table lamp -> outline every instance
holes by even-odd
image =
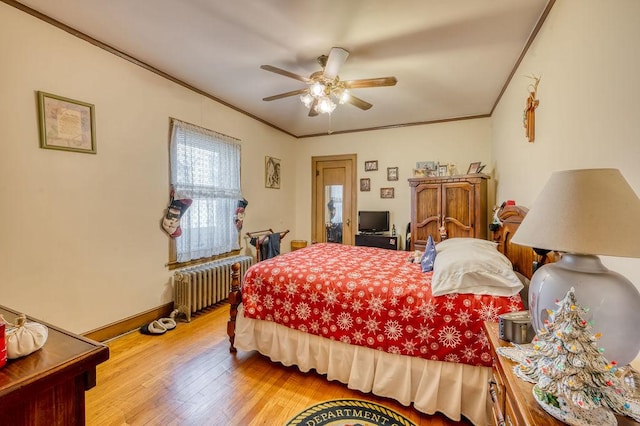
[[[597,344],[605,350],[603,354],[610,362],[615,361],[623,367],[635,358],[640,350],[640,291],[624,276],[606,268],[597,255],[640,258],[640,200],[618,169],[583,169],[554,172],[544,187],[513,237],[511,242],[540,249],[554,250],[563,254],[558,262],[545,265],[538,269],[532,277],[529,290],[529,306],[534,330],[539,331],[549,317],[547,309],[556,310],[556,301],[563,298],[571,287],[575,288],[576,299],[579,304],[589,309],[586,320],[592,322],[592,332],[602,334]]]

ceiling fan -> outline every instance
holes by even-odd
[[[292,96],[300,95],[301,100],[309,110],[309,116],[315,116],[321,113],[330,113],[336,108],[336,102],[340,104],[349,103],[363,110],[371,109],[372,104],[361,99],[350,93],[350,89],[356,89],[373,87],[394,86],[397,82],[396,77],[387,77],[340,81],[338,74],[339,70],[346,60],[349,54],[348,50],[338,47],[333,47],[328,56],[322,55],[316,59],[323,69],[312,73],[308,78],[270,65],[263,65],[259,68],[301,81],[307,84],[307,87],[300,89],[263,98],[264,101],[270,101]]]

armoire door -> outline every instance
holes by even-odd
[[[447,238],[464,237],[474,237],[474,211],[475,205],[474,194],[474,185],[467,182],[442,183],[442,216],[447,234]]]
[[[412,244],[415,250],[424,250],[430,234],[435,241],[438,241],[438,229],[440,225],[441,203],[441,183],[424,183],[418,185],[412,193],[412,210],[414,213],[412,217],[411,232]]]

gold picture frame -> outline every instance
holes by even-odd
[[[94,105],[49,93],[37,91],[38,102],[40,146],[42,148],[93,154],[97,153],[95,130],[95,118]]]
[[[273,189],[280,189],[281,173],[281,160],[275,157],[265,156],[265,187]]]

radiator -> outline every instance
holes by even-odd
[[[235,256],[176,271],[173,277],[174,299],[174,309],[178,309],[178,315],[184,315],[189,323],[193,314],[227,299],[231,289],[231,266],[235,263],[240,263],[240,280],[244,275],[245,271],[253,264],[253,256]]]

